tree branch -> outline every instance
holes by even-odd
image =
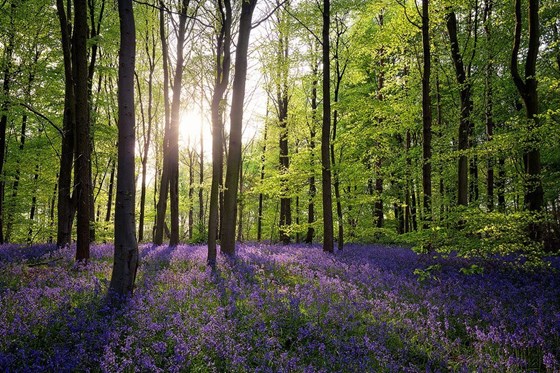
[[[402,1],[400,0],[395,1],[403,8],[404,14],[408,22],[414,26],[419,29],[421,29],[421,26],[414,22],[408,15],[406,8],[406,5],[405,0]]]
[[[36,115],[48,122],[51,126],[57,130],[61,137],[64,137],[64,134],[62,130],[53,122],[47,117],[43,114],[38,111],[31,106],[25,103],[20,103],[20,105],[24,107]]]
[[[138,4],[147,6],[153,8],[153,9],[162,10],[170,14],[179,15],[183,15],[182,12],[172,11],[167,7],[164,5],[160,6],[153,4],[140,0],[133,0],[133,2]],[[197,22],[203,26],[207,28],[212,28],[213,26],[205,23],[200,20],[199,17],[193,16],[187,14],[186,17]]]
[[[318,37],[316,33],[314,32],[306,25],[295,15],[291,12],[285,7],[284,8],[284,9],[288,15],[289,15],[308,31],[319,43],[322,47],[322,44],[323,46],[322,39]]]
[[[277,4],[272,11],[267,14],[267,15],[257,22],[250,27],[253,29],[254,29],[267,20],[281,7],[283,7],[288,1],[289,0],[284,0],[280,2],[277,2]]]

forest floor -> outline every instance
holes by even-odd
[[[206,247],[183,245],[176,247],[145,245],[140,246],[141,261],[135,294],[118,308],[107,306],[106,294],[112,267],[113,249],[111,245],[92,245],[92,261],[85,267],[75,266],[73,248],[57,250],[53,246],[41,245],[24,248],[8,245],[0,246],[0,371],[115,371],[323,372],[538,371],[559,372],[560,365],[560,264],[556,259],[547,270],[529,271],[493,262],[472,263],[456,257],[442,258],[416,254],[408,249],[370,245],[348,245],[342,253],[326,254],[318,246],[241,244],[236,259],[219,257],[217,272],[213,272],[205,265]]]

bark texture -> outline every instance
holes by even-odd
[[[118,105],[119,109],[118,126],[118,148],[117,191],[115,203],[115,247],[113,268],[110,285],[110,290],[121,295],[132,294],[135,281],[139,255],[135,232],[136,228],[135,219],[135,123],[134,96],[134,77],[136,44],[135,29],[132,0],[119,0],[118,4],[120,24],[119,78],[118,87]]]
[[[222,228],[222,240],[221,251],[228,255],[235,255],[235,250],[237,199],[242,148],[243,103],[244,104],[247,69],[247,60],[249,39],[251,30],[251,23],[253,12],[256,6],[257,0],[249,0],[242,3],[235,63],[235,70],[230,118],[230,134],[228,148],[227,169],[226,174],[224,200],[224,212]]]

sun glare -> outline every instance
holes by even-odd
[[[211,135],[210,124],[206,117],[202,115],[199,111],[182,111],[181,116],[179,130],[179,146],[183,149],[189,149],[200,150],[201,135],[204,147],[204,152],[207,153],[211,150]]]

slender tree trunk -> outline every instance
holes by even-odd
[[[336,141],[338,118],[338,111],[335,109],[333,112],[333,123],[332,140],[330,153],[331,157],[331,163],[334,175],[334,183],[333,183],[335,195],[338,229],[338,237],[337,246],[339,250],[343,250],[344,244],[344,231],[343,216],[341,200],[340,189],[339,171],[337,167],[334,144],[335,139]],[[335,88],[334,102],[337,103],[338,101],[338,93],[339,83]],[[340,151],[342,154],[342,149]]]
[[[169,90],[169,60],[167,38],[165,27],[165,12],[164,14],[165,4],[160,0],[160,37],[162,45],[162,59],[163,67],[164,89],[163,95],[164,97],[165,122],[163,150],[163,157],[161,179],[158,202],[157,203],[156,222],[153,243],[160,246],[163,242],[163,237],[167,206],[167,202],[169,187],[169,174],[168,157],[164,155],[169,152],[169,144],[171,121],[170,117]]]
[[[212,131],[212,179],[210,197],[209,219],[208,230],[208,256],[207,261],[210,266],[214,268],[216,262],[218,229],[220,206],[220,188],[222,184],[223,166],[223,113],[225,109],[225,104],[224,95],[229,83],[231,56],[230,50],[231,40],[232,10],[230,0],[218,0],[218,4],[217,11],[220,15],[221,26],[217,36],[216,65],[216,77],[211,105]]]
[[[336,29],[336,36],[334,49],[335,72],[336,76],[333,101],[334,99],[335,109],[333,110],[332,135],[332,141],[330,145],[331,164],[334,175],[334,183],[333,183],[335,195],[338,229],[338,237],[337,246],[339,250],[343,250],[344,244],[344,224],[340,188],[340,171],[336,161],[335,150],[335,143],[337,134],[338,120],[338,109],[336,108],[340,98],[340,91],[341,83],[347,67],[348,60],[346,59],[341,63],[340,55],[342,46],[344,45],[342,38],[347,29],[342,20],[337,16],[335,21]],[[342,159],[342,147],[340,150],[340,162]]]
[[[239,178],[239,189],[238,208],[239,212],[238,216],[237,239],[239,242],[243,241],[243,221],[244,205],[244,201],[243,178],[243,166],[241,163]]]
[[[308,216],[308,221],[307,219],[308,227],[305,242],[311,245],[315,234],[315,230],[313,226],[315,222],[315,204],[314,200],[317,192],[316,188],[315,173],[315,154],[316,142],[315,144],[318,102],[317,97],[318,75],[318,64],[315,60],[312,67],[313,76],[311,98],[311,108],[312,114],[311,119],[309,143],[310,155],[310,164],[311,174],[308,179],[309,189]]]
[[[57,182],[55,182],[52,196],[50,200],[49,215],[49,234],[47,242],[49,243],[53,243],[54,239],[53,234],[54,230],[55,218],[55,209],[57,197],[58,185],[58,173],[57,175]]]
[[[188,196],[189,200],[188,223],[188,237],[191,241],[193,237],[194,219],[194,163],[194,150],[190,149],[189,152],[189,185]]]
[[[200,131],[200,146],[199,167],[200,171],[199,176],[198,199],[199,204],[198,219],[198,226],[199,240],[205,233],[204,205],[204,189],[203,185],[204,181],[204,129],[201,124]],[[200,108],[202,114],[204,111],[203,99],[204,95],[204,88],[201,80],[201,101]]]
[[[323,114],[322,131],[321,152],[322,174],[323,223],[323,251],[334,253],[333,221],[332,212],[332,193],[331,176],[330,151],[331,108],[330,77],[330,42],[329,38],[330,24],[330,0],[323,0],[323,7],[322,43],[323,79]]]
[[[118,0],[120,27],[120,35],[118,101],[119,109],[118,130],[119,134],[118,145],[118,166],[117,189],[115,208],[115,248],[113,269],[109,288],[113,292],[120,295],[132,294],[139,260],[138,249],[135,233],[136,228],[135,219],[135,139],[134,79],[136,44],[135,27],[132,0]]]
[[[440,80],[439,75],[436,68],[436,103],[437,125],[440,138],[443,133],[443,118],[441,97]],[[439,171],[439,186],[440,212],[439,221],[442,221],[444,219],[445,211],[445,182],[443,164],[440,164]]]
[[[111,212],[113,199],[114,189],[114,183],[116,168],[116,161],[112,159],[111,164],[111,169],[109,181],[108,195],[107,206],[106,211],[105,222],[110,222],[111,220]]]
[[[91,129],[95,123],[91,121],[91,118],[96,118],[95,111],[96,109],[93,105],[93,96],[92,92],[93,86],[93,82],[98,52],[98,42],[93,42],[89,50],[89,59],[87,79],[87,85],[89,108],[89,113],[95,113],[92,115],[90,114],[90,121],[89,125]],[[100,10],[97,19],[95,12],[96,9],[95,0],[87,0],[87,2],[89,13],[89,31],[88,40],[95,40],[99,37],[102,22],[104,15],[106,0],[101,0]],[[95,182],[92,178],[92,172],[91,161],[90,163],[90,170],[89,183],[90,187],[89,191],[90,217],[90,222],[89,229],[91,242],[95,241],[95,210],[94,206],[95,200],[94,196]],[[92,136],[90,136],[89,147],[88,154],[94,154],[95,150]]]
[[[153,116],[153,83],[155,68],[155,38],[152,33],[146,31],[146,42],[145,51],[148,58],[149,69],[148,82],[147,124],[147,129],[144,121],[142,122],[143,128],[143,146],[141,158],[142,167],[141,176],[140,215],[139,213],[138,236],[138,241],[142,242],[144,238],[144,225],[145,215],[146,193],[147,166],[149,150],[152,136]],[[150,49],[150,41],[152,41],[151,50]],[[142,101],[140,101],[140,105],[142,105]],[[140,94],[140,86],[139,89]]]
[[[249,0],[242,3],[235,63],[235,70],[230,118],[230,133],[228,151],[224,199],[224,212],[222,228],[222,240],[221,251],[228,255],[235,255],[235,250],[236,210],[240,162],[241,164],[243,113],[243,107],[245,95],[245,89],[247,70],[247,60],[249,39],[251,30],[251,23],[253,12],[258,0]]]
[[[289,194],[288,187],[288,181],[285,179],[289,169],[289,157],[288,134],[287,124],[288,110],[288,102],[287,91],[279,93],[279,112],[280,134],[279,144],[280,154],[279,158],[280,172],[282,176],[280,188],[281,188],[280,209],[279,231],[281,240],[284,244],[288,244],[291,240],[289,232],[289,228],[292,223],[291,210],[291,198],[286,195]],[[287,86],[284,87],[287,90]]]
[[[288,244],[291,239],[289,231],[292,223],[291,201],[287,177],[290,165],[288,136],[289,138],[288,123],[289,98],[288,85],[289,63],[289,39],[287,34],[283,28],[285,23],[282,19],[286,12],[280,12],[276,21],[276,25],[278,33],[277,53],[276,80],[276,103],[278,116],[279,130],[279,155],[280,187],[280,205],[279,228],[280,239],[284,244]]]
[[[291,210],[291,198],[285,195],[289,194],[288,187],[288,183],[285,179],[289,169],[289,157],[288,134],[287,124],[288,110],[288,100],[287,91],[282,91],[279,95],[279,109],[280,137],[279,141],[280,157],[279,155],[280,173],[282,176],[281,182],[280,215],[279,226],[280,238],[284,244],[288,244],[291,240],[289,232],[289,228],[292,223]],[[283,87],[287,90],[287,85]]]
[[[87,40],[88,35],[87,14],[86,0],[75,0],[74,19],[73,50],[75,54],[74,63],[75,70],[76,124],[76,144],[77,156],[76,160],[77,190],[77,235],[76,260],[85,262],[89,261],[90,229],[90,217],[91,201],[90,197],[91,179],[90,138],[89,127],[90,123],[89,112],[88,81]]]
[[[374,214],[375,226],[378,228],[382,228],[384,224],[384,207],[382,198],[383,190],[383,179],[380,174],[382,166],[382,160],[378,159],[375,163],[375,168],[377,172],[377,176],[374,183],[372,182],[374,187],[376,199],[374,203],[374,209],[373,207]]]
[[[265,118],[264,136],[261,157],[261,164],[260,181],[261,187],[263,183],[265,176],[266,147],[268,127],[268,109],[267,114]],[[261,241],[262,237],[262,224],[264,196],[261,190],[259,193],[258,211],[257,224],[257,241]]]
[[[422,1],[422,34],[423,56],[422,93],[422,102],[423,142],[422,149],[423,153],[422,160],[422,177],[424,217],[424,229],[429,228],[429,223],[432,219],[432,208],[431,204],[432,196],[432,159],[431,161],[432,153],[431,145],[432,135],[432,109],[430,84],[431,74],[431,59],[429,23],[429,0]]]
[[[516,87],[525,105],[528,130],[528,137],[525,147],[523,156],[525,172],[525,194],[524,198],[525,208],[531,212],[541,212],[544,204],[544,196],[541,179],[541,163],[538,139],[535,133],[539,125],[538,117],[539,109],[537,87],[536,68],[539,46],[539,0],[529,0],[528,21],[529,42],[526,56],[524,81],[520,75],[518,69],[518,56],[521,42],[522,24],[521,0],[515,0],[515,12],[516,20],[514,46],[511,57],[511,74]],[[541,228],[538,223],[531,223],[529,229],[530,238],[539,242],[542,238]]]
[[[179,242],[179,148],[178,144],[180,120],[180,109],[183,73],[184,67],[184,45],[186,32],[187,12],[189,4],[189,0],[182,0],[182,5],[179,13],[179,27],[177,39],[177,47],[176,51],[177,55],[173,86],[173,96],[171,110],[171,115],[169,145],[168,151],[169,159],[167,163],[169,168],[169,182],[171,226],[169,246],[176,246]]]
[[[411,130],[407,129],[406,134],[405,150],[406,156],[406,170],[407,175],[406,179],[405,198],[406,207],[405,222],[406,228],[405,233],[415,230],[415,218],[416,214],[415,205],[414,192],[413,181],[411,177],[412,163],[410,152],[412,141],[410,131]]]
[[[74,72],[72,53],[72,43],[71,39],[72,31],[72,26],[69,18],[71,14],[66,14],[65,8],[63,0],[57,0],[57,9],[61,30],[61,41],[63,53],[65,82],[65,91],[63,121],[63,134],[58,183],[57,236],[57,245],[60,247],[69,245],[71,241],[72,226],[75,209],[75,198],[72,196],[74,188],[72,185],[72,169],[74,161],[74,149],[76,141],[76,116],[75,109]],[[69,2],[68,10],[72,9]]]
[[[458,205],[468,206],[468,158],[465,152],[470,146],[470,136],[472,132],[473,124],[470,117],[471,115],[473,104],[471,96],[471,84],[467,77],[463,61],[463,57],[460,52],[457,35],[457,22],[455,13],[452,12],[446,15],[447,21],[447,28],[449,35],[451,47],[451,53],[454,65],[457,82],[460,86],[461,106],[459,131],[458,140],[458,149],[460,153],[458,165]]]
[[[491,56],[487,63],[485,75],[485,97],[486,101],[485,108],[485,115],[486,139],[489,143],[493,138],[494,127],[493,114],[493,90],[492,85],[493,65],[491,61]],[[493,211],[494,207],[494,160],[492,155],[488,155],[487,162],[487,176],[486,180],[487,184],[487,199],[486,203],[488,211]],[[489,26],[487,26],[487,34],[488,44],[490,37]],[[490,18],[490,9],[491,4],[487,4],[488,8],[488,21]]]
[[[4,54],[3,58],[4,62],[3,71],[3,78],[2,91],[4,99],[0,107],[2,114],[0,117],[0,244],[4,243],[4,191],[5,187],[4,174],[4,169],[6,150],[6,135],[8,120],[8,115],[10,104],[10,94],[12,75],[12,69],[15,33],[14,18],[14,13],[17,6],[15,1],[10,1],[10,24],[8,30],[8,42],[6,46],[4,46]]]
[[[29,216],[30,223],[28,233],[27,240],[27,244],[31,246],[33,239],[33,223],[35,216],[37,204],[37,192],[36,187],[37,181],[39,177],[39,165],[37,164],[35,168],[35,173],[33,178],[33,182],[34,188],[31,202],[31,206]]]

